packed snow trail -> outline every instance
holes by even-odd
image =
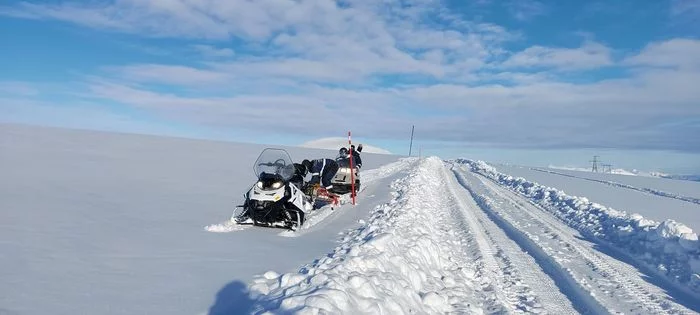
[[[502,291],[501,302],[509,312],[520,311],[532,313],[540,313],[544,311],[553,314],[576,313],[572,304],[534,259],[526,253],[480,210],[476,202],[460,185],[452,174],[447,174],[446,168],[442,168],[444,183],[450,193],[449,198],[454,199],[453,214],[453,219],[456,225],[461,225],[460,232],[464,234],[465,238],[467,257],[475,257],[469,263],[475,265],[485,284],[497,287],[498,291]]]
[[[557,189],[540,185],[520,177],[516,178],[501,172],[481,161],[462,160],[457,162],[469,165],[472,171],[482,175],[525,198],[531,203],[555,216],[559,220],[580,233],[584,236],[620,253],[620,257],[632,262],[636,266],[645,270],[646,274],[652,275],[651,279],[657,279],[664,288],[674,292],[673,296],[686,304],[690,301],[697,301],[689,304],[695,309],[700,308],[700,243],[697,235],[693,230],[681,223],[670,219],[659,222],[654,221],[637,214],[631,214],[591,202],[587,198],[571,196]]]
[[[393,181],[394,199],[376,208],[365,225],[347,233],[342,242],[333,252],[294,272],[283,274],[271,271],[254,280],[251,287],[255,313],[272,312],[308,314],[325,313],[369,314],[386,313],[397,314],[420,313],[508,313],[521,312],[563,314],[576,312],[572,305],[540,266],[482,214],[474,201],[447,171],[443,162],[435,157],[423,160],[407,177]]]
[[[674,193],[671,193],[659,190],[642,187],[638,187],[617,182],[613,181],[603,180],[588,178],[580,176],[576,176],[554,171],[541,169],[537,168],[529,168],[535,171],[553,174],[568,177],[600,183],[616,187],[624,188],[652,195],[676,199],[679,200],[695,204],[700,204],[700,198],[696,198],[682,195]]]
[[[442,167],[439,159],[429,159],[423,161],[406,177],[394,181],[392,185],[394,198],[390,202],[375,208],[365,225],[346,234],[342,242],[333,252],[296,272],[279,275],[271,271],[256,279],[251,287],[256,303],[256,312],[313,314],[319,313],[376,314],[439,313],[453,311],[464,313],[480,312],[480,293],[474,292],[478,282],[475,278],[475,270],[452,255],[452,249],[457,243],[448,222],[441,222],[436,212],[442,210],[434,202],[439,200],[440,183],[436,167],[425,168],[425,164]]]
[[[645,281],[635,268],[597,249],[597,244],[587,241],[577,232],[550,214],[484,177],[462,170],[458,174],[476,194],[480,196],[482,207],[504,221],[507,225],[516,229],[528,238],[529,242],[536,244],[537,249],[551,258],[559,270],[566,271],[568,280],[573,281],[578,291],[586,293],[608,312],[668,314],[693,314],[693,311],[678,303],[662,289]]]

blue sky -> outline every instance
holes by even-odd
[[[677,172],[700,172],[700,44],[700,0],[631,1],[439,0],[334,1],[328,0],[213,1],[199,0],[142,1],[114,0],[110,1],[6,1],[0,4],[0,121],[266,143],[296,144],[313,139],[341,135],[351,128],[358,138],[403,154],[411,125],[416,125],[417,143],[429,152],[449,157],[470,155],[509,162],[526,161],[531,164],[574,164],[570,152],[613,152],[615,164],[631,168],[655,167]]]

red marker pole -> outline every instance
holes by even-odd
[[[352,203],[354,206],[356,202],[355,183],[354,175],[353,158],[353,152],[351,138],[351,131],[348,131],[348,137],[349,147],[350,157],[349,159],[350,163],[351,183],[351,189]]]

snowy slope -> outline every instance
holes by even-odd
[[[18,126],[1,125],[0,133],[0,258],[0,313],[19,314],[196,314],[215,306],[221,309],[220,299],[233,299],[252,277],[269,269],[290,270],[332,249],[341,231],[356,226],[358,218],[366,218],[369,206],[389,200],[388,178],[379,180],[374,187],[366,187],[367,195],[360,196],[361,207],[343,209],[312,231],[296,238],[280,237],[278,231],[259,229],[223,234],[206,232],[204,226],[226,220],[254,180],[252,165],[264,146]],[[365,171],[396,161],[396,156],[363,154]],[[324,156],[328,151],[297,148],[287,148],[294,159]]]
[[[376,206],[365,224],[344,234],[343,242],[329,254],[317,257],[295,271],[271,270],[258,276],[250,285],[250,292],[239,306],[251,313],[352,314],[514,313],[518,312],[564,314],[580,313],[691,314],[700,310],[699,295],[687,280],[681,283],[646,266],[644,261],[611,244],[601,243],[597,235],[576,230],[576,220],[569,222],[553,214],[548,209],[532,203],[527,195],[519,195],[511,191],[486,168],[473,168],[466,165],[445,163],[433,157],[419,161],[407,176],[396,179],[392,185],[394,198],[388,203]],[[686,262],[689,254],[697,261],[697,243],[687,242]],[[663,246],[646,248],[651,255],[662,258]],[[586,210],[574,208],[585,217]],[[583,225],[594,223],[580,218]]]
[[[508,166],[498,166],[499,171],[515,177],[521,177],[540,184],[559,189],[570,195],[582,197],[586,197],[592,201],[623,211],[631,213],[638,213],[650,219],[660,221],[671,219],[682,222],[695,230],[700,230],[700,182],[674,180],[659,178],[641,177],[583,172],[569,171],[541,168],[532,168]]]
[[[656,222],[642,216],[630,215],[497,170],[480,161],[443,161],[436,157],[422,159],[364,154],[363,187],[356,206],[344,205],[336,209],[324,208],[314,214],[314,223],[296,233],[266,228],[231,228],[228,222],[232,210],[254,179],[250,166],[264,146],[128,135],[1,125],[0,142],[0,274],[0,313],[19,314],[329,314],[539,313],[560,314],[589,313],[694,314],[700,311],[700,245],[695,232],[677,221]],[[288,148],[294,160],[321,155],[330,151]],[[634,190],[581,179],[533,171],[601,186],[595,193],[618,189]]]
[[[689,180],[680,180],[663,177],[643,176],[625,176],[618,174],[595,173],[588,170],[579,171],[573,170],[566,170],[546,168],[531,168],[545,171],[549,171],[557,173],[581,178],[619,183],[629,186],[659,191],[664,191],[675,194],[700,199],[700,182]],[[663,175],[666,176],[673,176],[671,175]]]
[[[321,149],[332,150],[337,152],[341,147],[348,147],[348,139],[340,137],[328,137],[314,140],[306,142],[300,145],[301,147]],[[391,152],[382,148],[381,148],[364,143],[355,139],[353,143],[363,143],[363,153],[390,154]]]

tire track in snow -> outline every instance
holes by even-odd
[[[509,312],[516,312],[566,314],[576,313],[570,301],[561,292],[553,280],[538,266],[536,261],[526,253],[514,242],[495,224],[489,220],[469,194],[463,189],[454,189],[461,186],[453,174],[448,174],[447,166],[441,169],[444,183],[449,191],[449,197],[454,203],[451,208],[453,224],[457,225],[468,250],[468,257],[474,257],[471,262],[477,268],[477,274],[486,290],[495,290],[497,301],[491,301],[492,305],[488,311],[493,312],[499,312],[496,302],[506,307]]]
[[[545,253],[554,259],[562,270],[566,270],[570,278],[575,281],[580,289],[586,291],[610,312],[650,313],[659,314],[693,314],[694,312],[668,299],[662,289],[652,285],[643,280],[636,269],[616,259],[607,256],[592,248],[593,244],[581,239],[577,232],[558,220],[550,214],[517,195],[501,187],[481,175],[473,174],[497,199],[503,202],[492,211],[515,228],[519,229]]]
[[[535,168],[531,168],[531,170],[563,176],[578,179],[600,183],[608,185],[615,187],[624,188],[655,196],[657,196],[675,199],[695,204],[700,204],[700,199],[667,192],[648,188],[634,186],[616,182],[612,181],[601,180],[566,174],[563,173]]]

